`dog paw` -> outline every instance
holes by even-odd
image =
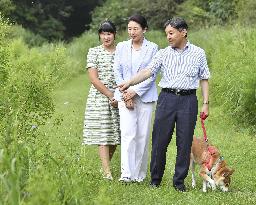
[[[227,192],[228,191],[228,187],[222,186],[220,186],[220,188],[223,192]]]
[[[216,185],[215,184],[211,184],[212,190],[216,190]]]
[[[206,190],[208,189],[204,188],[201,190],[205,193],[208,191]]]
[[[195,188],[196,187],[196,183],[195,180],[192,180],[192,188]]]

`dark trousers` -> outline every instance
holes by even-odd
[[[198,104],[196,95],[194,94],[183,96],[176,95],[174,94],[161,91],[157,104],[153,129],[152,138],[152,148],[150,168],[151,174],[151,183],[160,184],[164,173],[166,161],[166,156],[167,148],[171,140],[175,125],[176,123],[176,140],[177,152],[175,168],[175,172],[173,178],[173,185],[179,186],[179,185],[183,184],[188,172],[190,160],[190,156],[191,148],[198,110]]]

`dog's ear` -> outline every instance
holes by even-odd
[[[228,169],[230,168],[226,169],[220,174],[224,177],[228,177],[228,176],[232,175],[235,170],[233,169]]]

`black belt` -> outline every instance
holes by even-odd
[[[162,88],[162,91],[165,92],[172,93],[176,95],[180,95],[183,96],[187,95],[196,94],[196,89],[188,89],[190,90],[178,89],[166,88]]]

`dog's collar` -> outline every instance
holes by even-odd
[[[212,167],[211,171],[210,171],[212,176],[213,175],[216,173],[216,172],[218,168],[218,166],[217,165],[224,160],[224,157],[222,156],[220,156],[218,160],[216,162]]]

